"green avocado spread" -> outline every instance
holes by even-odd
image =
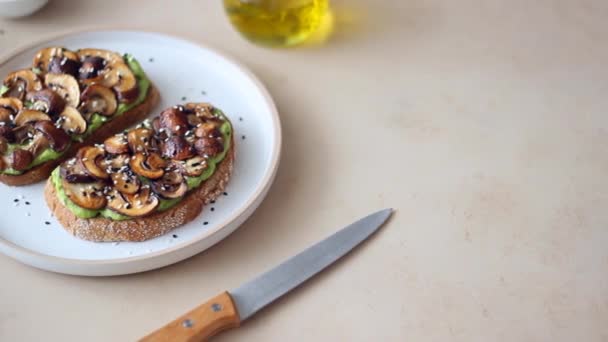
[[[77,205],[70,200],[65,193],[61,184],[59,172],[59,166],[52,173],[51,178],[56,190],[60,202],[66,207],[75,215],[80,218],[87,219],[99,216],[115,220],[124,220],[131,219],[131,217],[120,214],[107,208],[99,210],[92,210],[83,208]],[[224,148],[222,152],[213,158],[207,159],[207,167],[201,175],[196,177],[186,177],[188,188],[189,191],[200,186],[202,182],[211,177],[214,173],[217,165],[224,159],[227,152],[230,149],[232,129],[230,122],[226,121],[219,127],[223,137],[223,142]],[[160,212],[170,209],[184,198],[178,198],[176,199],[161,199],[156,210]],[[215,114],[223,115],[223,113],[215,108]]]
[[[128,104],[120,103],[113,117],[119,116],[139,105],[146,99],[150,86],[150,82],[137,60],[131,54],[125,54],[123,57],[125,61],[134,74],[138,82],[139,92],[138,98],[134,101]],[[91,117],[86,132],[80,135],[75,136],[71,136],[72,140],[80,142],[88,137],[106,122],[112,119],[95,113]],[[68,150],[68,148],[61,152],[53,150],[49,147],[36,156],[26,170],[28,170],[47,161],[54,160],[62,156],[64,152]],[[17,148],[27,149],[28,144],[8,144],[8,153]],[[1,173],[12,175],[18,175],[23,173],[23,171],[18,171],[11,168],[8,168],[0,172]]]

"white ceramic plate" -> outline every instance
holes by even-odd
[[[137,243],[97,243],[80,240],[67,233],[51,215],[43,198],[43,183],[22,187],[0,186],[0,252],[33,266],[51,271],[77,275],[101,276],[134,273],[161,267],[183,260],[208,248],[234,231],[259,205],[272,183],[279,161],[281,141],[281,129],[275,105],[265,88],[252,73],[224,56],[208,48],[162,34],[130,31],[91,31],[70,34],[44,41],[0,59],[0,73],[3,77],[13,70],[29,66],[36,51],[46,46],[58,45],[73,49],[92,47],[131,53],[137,58],[161,93],[161,103],[150,115],[157,115],[161,109],[186,101],[209,101],[223,110],[232,120],[235,130],[237,156],[234,171],[225,193],[213,204],[206,206],[200,216],[192,222],[168,234],[149,241]]]

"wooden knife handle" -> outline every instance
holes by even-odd
[[[228,292],[224,292],[201,305],[158,330],[141,339],[140,342],[159,342],[163,341],[180,342],[188,342],[203,341],[224,330],[240,326],[240,319],[231,296]]]

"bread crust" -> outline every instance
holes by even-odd
[[[79,148],[83,146],[101,143],[107,138],[141,121],[150,114],[152,110],[158,103],[160,99],[160,95],[157,89],[151,84],[146,98],[144,102],[101,126],[90,136],[81,143],[73,142],[70,146],[68,151],[59,158],[55,160],[46,162],[35,167],[20,175],[16,175],[0,174],[0,181],[11,186],[18,186],[36,183],[49,177],[51,173],[59,164],[75,155]]]
[[[48,180],[45,189],[45,199],[53,214],[66,230],[75,236],[82,239],[99,242],[120,241],[144,241],[164,234],[195,219],[202,212],[203,206],[214,200],[223,193],[224,189],[230,178],[235,158],[234,134],[232,134],[230,148],[224,159],[218,165],[213,175],[193,191],[189,192],[183,200],[168,210],[143,217],[120,221],[116,221],[106,218],[98,217],[90,219],[82,219],[77,217],[59,201],[52,180]]]

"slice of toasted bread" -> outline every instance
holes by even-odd
[[[100,143],[110,136],[123,130],[143,120],[151,111],[153,107],[157,105],[160,99],[160,94],[152,84],[149,89],[148,94],[144,102],[101,126],[90,136],[81,143],[73,143],[68,150],[58,159],[46,162],[31,169],[20,175],[16,175],[0,174],[0,181],[11,186],[17,186],[30,184],[38,182],[48,178],[53,169],[60,164],[74,155],[80,147]]]
[[[45,199],[53,214],[66,230],[79,238],[94,241],[144,241],[165,234],[175,228],[190,222],[200,214],[204,205],[214,200],[221,195],[231,176],[235,157],[234,136],[233,133],[230,149],[223,160],[218,164],[214,174],[197,188],[186,195],[184,199],[173,207],[163,212],[158,212],[148,216],[121,221],[117,221],[100,217],[89,219],[82,219],[77,217],[58,200],[55,187],[49,178],[45,188]]]

